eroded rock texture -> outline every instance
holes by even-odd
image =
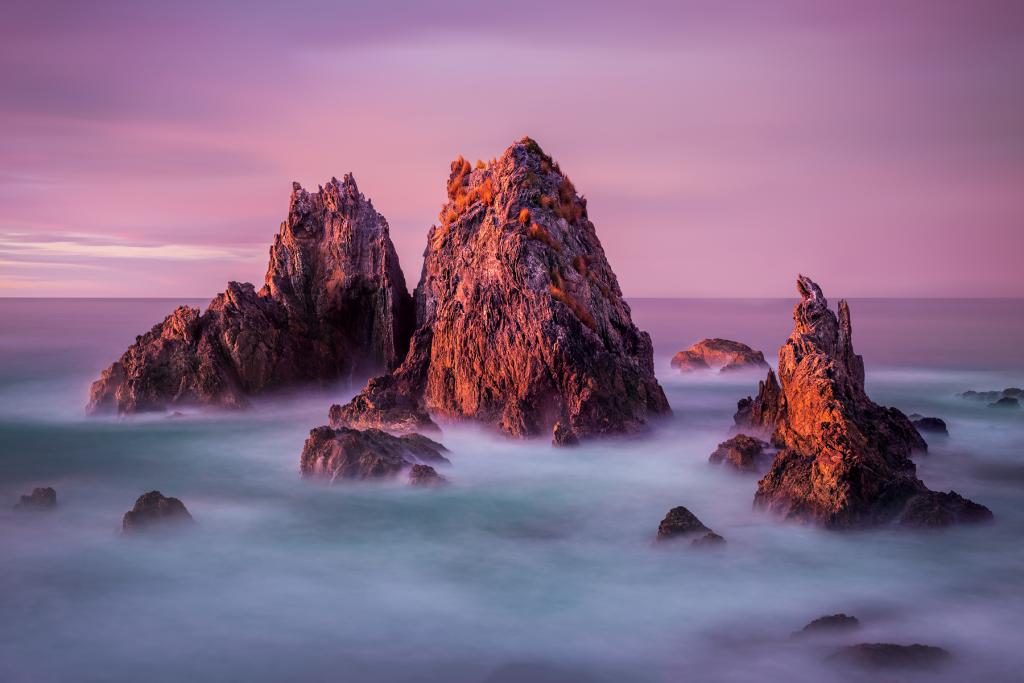
[[[552,434],[557,444],[569,444],[581,438],[632,432],[644,427],[652,417],[670,413],[667,399],[654,376],[651,337],[637,329],[587,213],[586,202],[559,168],[532,139],[522,139],[489,164],[472,165],[461,157],[453,162],[439,224],[430,230],[421,280],[415,292],[417,327],[407,358],[390,377],[374,380],[348,405],[331,409],[333,425],[375,426],[396,431],[429,423],[431,414],[448,419],[470,419],[486,423],[513,437]]]
[[[257,292],[252,284],[229,283],[225,292],[214,298],[204,312],[183,305],[137,340],[93,385],[87,413],[115,412],[120,414],[158,410],[180,405],[246,406],[248,396],[302,384],[325,384],[352,373],[365,374],[395,367],[405,355],[415,315],[385,220],[359,191],[351,174],[339,181],[335,178],[314,194],[293,183],[288,216],[272,244],[265,285]]]
[[[304,445],[300,460],[300,470],[303,476],[328,478],[332,481],[339,479],[382,479],[395,477],[400,473],[422,463],[445,464],[449,462],[442,453],[446,451],[444,446],[418,434],[395,436],[376,429],[359,430],[347,428],[335,429],[323,425],[312,430]],[[420,471],[415,476],[426,477],[427,473]]]
[[[725,339],[705,339],[692,345],[689,349],[679,352],[671,359],[671,366],[681,371],[687,371],[717,368],[721,372],[753,368],[767,368],[768,366],[761,351],[757,351],[742,343]]]
[[[780,449],[768,473],[760,480],[754,504],[794,518],[839,528],[875,525],[895,521],[916,526],[927,520],[935,525],[983,520],[992,517],[988,509],[954,495],[930,492],[916,476],[916,469],[909,456],[913,450],[926,450],[926,444],[903,412],[874,404],[865,393],[863,359],[853,351],[850,311],[846,301],[839,301],[838,316],[830,310],[819,286],[802,275],[797,282],[801,300],[794,310],[795,329],[780,350],[778,380],[770,369],[766,380],[760,383],[758,397],[740,400],[735,418],[740,429],[761,431]]]

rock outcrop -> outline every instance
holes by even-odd
[[[326,384],[352,374],[369,374],[397,366],[406,353],[415,315],[385,220],[359,191],[351,174],[340,181],[333,179],[313,194],[293,183],[289,212],[272,246],[264,285],[258,292],[252,284],[229,283],[225,292],[214,298],[204,312],[183,305],[137,340],[93,385],[87,413],[112,412],[124,414],[192,404],[235,408],[247,405],[248,396],[304,384]]]
[[[950,653],[943,648],[918,644],[904,645],[885,643],[864,643],[845,647],[828,657],[830,661],[858,666],[871,669],[934,669],[947,663],[951,658]]]
[[[14,505],[14,510],[25,511],[49,510],[55,508],[57,504],[57,497],[55,489],[51,487],[40,487],[34,489],[30,495],[21,495],[18,503]]]
[[[719,444],[716,449],[709,457],[709,462],[718,465],[724,464],[741,472],[755,473],[765,470],[772,460],[771,455],[765,450],[769,448],[769,443],[742,433],[728,440]]]
[[[1020,408],[1020,403],[1018,398],[1005,396],[987,405],[991,407],[1006,409],[1016,409]]]
[[[959,397],[971,400],[991,402],[995,402],[1003,398],[1019,398],[1024,397],[1024,389],[1013,387],[1002,390],[991,390],[983,391],[969,390],[958,394]]]
[[[659,525],[656,539],[659,543],[689,539],[691,546],[704,546],[721,544],[725,542],[724,538],[705,526],[698,518],[685,507],[679,506],[670,510]]]
[[[422,464],[416,464],[411,467],[409,474],[409,485],[417,487],[424,487],[429,488],[443,486],[447,484],[448,480],[442,476],[431,466]]]
[[[446,451],[444,446],[418,434],[394,436],[378,429],[359,430],[348,428],[333,429],[323,425],[312,430],[304,445],[300,460],[300,470],[303,476],[326,478],[333,482],[339,479],[359,480],[392,478],[418,464],[449,462],[442,453]],[[418,476],[427,476],[421,470]]]
[[[671,360],[671,366],[681,371],[703,370],[715,368],[722,372],[744,369],[769,367],[762,352],[736,341],[717,338],[703,340],[694,344],[688,349],[677,353]]]
[[[860,625],[859,620],[855,617],[841,613],[820,617],[810,622],[799,631],[793,633],[793,637],[801,638],[800,637],[847,632],[858,629]]]
[[[780,450],[767,474],[760,480],[754,504],[791,518],[818,523],[830,528],[862,527],[896,521],[916,526],[926,517],[938,524],[979,521],[992,515],[985,507],[928,490],[916,475],[916,469],[909,456],[913,450],[926,450],[926,444],[903,412],[874,404],[865,393],[863,359],[853,351],[850,311],[846,301],[839,301],[838,316],[830,310],[818,284],[801,275],[796,283],[802,300],[794,309],[795,329],[780,350],[778,380],[770,369],[766,380],[760,383],[758,397],[740,400],[735,420],[739,428],[766,434]]]
[[[122,524],[122,532],[128,534],[151,530],[159,528],[168,528],[185,525],[192,524],[194,520],[182,502],[176,498],[163,496],[159,491],[151,491],[139,497],[132,509],[123,515]]]
[[[404,430],[429,423],[432,415],[449,420],[475,420],[518,438],[552,433],[557,444],[574,443],[577,439],[638,431],[653,418],[671,412],[664,393],[654,376],[651,338],[635,326],[587,211],[586,203],[560,168],[535,142],[525,137],[489,164],[472,165],[461,157],[453,162],[439,224],[430,229],[422,275],[415,293],[417,329],[404,363],[389,377],[373,380],[349,405],[331,408],[331,424]]]
[[[910,415],[909,418],[914,427],[921,433],[928,433],[948,436],[948,429],[946,423],[942,419],[934,417],[926,417],[916,413]]]

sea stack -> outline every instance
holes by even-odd
[[[478,420],[516,438],[551,434],[556,444],[567,445],[588,437],[636,432],[653,418],[671,413],[664,393],[654,376],[651,337],[637,329],[588,215],[586,202],[554,161],[532,139],[524,138],[507,149],[498,160],[474,165],[460,157],[453,162],[439,224],[429,231],[423,272],[415,294],[417,328],[404,363],[391,375],[375,379],[350,404],[331,408],[331,424],[399,431],[432,426],[431,414],[447,420]]]
[[[160,411],[178,405],[246,406],[248,396],[303,384],[325,384],[351,374],[370,374],[395,367],[405,355],[415,315],[386,221],[357,187],[353,176],[347,175],[311,193],[294,182],[288,215],[272,245],[264,286],[257,292],[252,284],[229,283],[225,292],[214,298],[204,312],[183,305],[141,337],[93,383],[87,413]]]
[[[737,370],[765,368],[769,367],[761,351],[757,351],[745,344],[730,340],[718,338],[702,339],[685,350],[676,353],[671,360],[671,366],[682,372],[716,369],[722,374]]]
[[[796,284],[802,300],[794,308],[795,329],[779,352],[778,380],[770,369],[765,381],[760,383],[758,397],[740,400],[735,420],[739,428],[762,433],[780,449],[769,472],[760,480],[754,504],[794,519],[817,523],[829,528],[854,528],[895,522],[909,526],[942,526],[959,522],[983,521],[991,518],[991,511],[954,493],[931,492],[916,476],[916,468],[909,456],[913,450],[925,451],[927,446],[907,417],[898,410],[875,405],[865,393],[863,359],[853,351],[850,311],[846,300],[838,302],[838,316],[830,310],[819,286],[801,274]]]

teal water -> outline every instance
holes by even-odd
[[[358,391],[358,384],[261,402],[250,413],[87,421],[82,412],[90,382],[133,339],[180,302],[145,300],[0,300],[0,620],[0,681],[240,680],[431,681],[803,681],[878,679],[835,669],[824,658],[842,642],[918,642],[944,646],[955,656],[948,668],[923,675],[897,674],[885,680],[1018,681],[1024,658],[1018,644],[1024,617],[1024,412],[998,412],[954,396],[958,391],[1024,385],[1024,303],[1017,301],[853,301],[855,343],[868,365],[868,391],[876,401],[947,420],[951,437],[929,439],[930,454],[916,458],[921,476],[932,488],[954,489],[993,508],[995,524],[925,533],[878,531],[842,535],[781,523],[750,509],[757,480],[709,467],[706,456],[726,437],[736,400],[754,391],[759,376],[679,376],[667,367],[671,353],[706,335],[737,338],[773,354],[789,332],[791,301],[637,300],[633,316],[655,339],[658,372],[676,415],[647,437],[553,451],[546,442],[510,442],[469,426],[445,426],[443,440],[451,451],[448,489],[422,492],[391,483],[329,486],[299,479],[297,457],[309,428],[325,422],[327,406]],[[199,523],[194,533],[160,539],[125,539],[115,532],[137,495],[154,488],[182,499]],[[684,504],[729,541],[719,553],[657,548],[650,541],[666,510]],[[860,617],[864,627],[855,637],[795,642],[788,635],[819,615],[841,611]],[[24,515],[9,510],[19,495],[44,484],[56,487],[61,505],[54,514]]]

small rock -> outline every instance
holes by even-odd
[[[974,502],[961,496],[954,491],[946,492],[929,491],[916,496],[908,501],[899,520],[901,526],[921,528],[926,527],[943,527],[957,524],[986,522],[993,519],[993,513],[985,506]]]
[[[56,490],[51,487],[43,487],[39,488],[35,488],[30,495],[21,495],[18,503],[14,505],[14,509],[26,511],[31,510],[47,510],[55,508],[57,504]]]
[[[436,472],[434,468],[428,465],[420,464],[414,464],[410,470],[409,475],[409,485],[419,487],[436,487],[448,484],[448,480]]]
[[[693,539],[691,542],[691,547],[711,547],[723,545],[726,543],[725,539],[717,533],[708,531],[709,532],[698,538]]]
[[[842,613],[823,616],[812,621],[792,635],[796,637],[826,633],[844,632],[859,628],[859,620],[855,617]]]
[[[138,498],[133,508],[123,516],[122,525],[122,533],[133,533],[159,527],[175,526],[194,523],[193,518],[179,499],[162,495],[159,491],[149,491]]]
[[[719,338],[701,340],[686,350],[678,352],[671,360],[672,367],[684,372],[689,371],[716,368],[723,372],[747,368],[767,368],[768,366],[761,351],[757,351],[742,343]]]
[[[883,643],[863,643],[842,648],[829,657],[830,661],[852,664],[868,668],[911,668],[926,669],[938,667],[947,662],[951,657],[950,653],[943,648],[918,644],[902,645]]]
[[[1019,399],[1015,397],[1005,396],[992,403],[987,407],[991,407],[1007,409],[1018,409],[1020,406]]]
[[[396,436],[377,429],[358,430],[343,427],[339,429],[323,426],[311,430],[300,457],[300,470],[303,476],[324,477],[334,481],[340,479],[380,479],[394,477],[412,466],[428,462],[449,464],[448,460],[441,454],[447,450],[443,445],[419,434]]]
[[[915,414],[909,416],[913,425],[919,432],[923,432],[935,434],[948,435],[947,425],[942,419],[934,417],[926,417]]]
[[[764,451],[770,446],[767,442],[744,434],[740,434],[719,444],[716,449],[709,457],[709,462],[713,464],[725,464],[741,472],[757,472],[766,468],[762,467],[770,462],[770,456]]]
[[[701,538],[694,540],[693,545],[708,545],[725,541],[708,528],[694,515],[685,507],[680,506],[671,509],[659,525],[656,541],[661,542],[673,540],[697,534],[702,534]]]

